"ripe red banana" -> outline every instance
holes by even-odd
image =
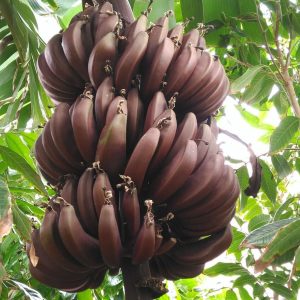
[[[152,258],[154,254],[155,250],[155,225],[154,216],[152,212],[152,201],[146,199],[145,204],[147,207],[147,211],[145,215],[143,224],[140,229],[137,236],[134,247],[133,251],[132,262],[134,264],[140,264],[145,262]]]
[[[96,90],[103,80],[108,76],[112,75],[112,71],[114,67],[117,57],[117,50],[118,38],[114,32],[109,32],[102,38],[98,41],[93,50],[89,58],[88,66],[89,78]]]
[[[122,247],[120,235],[115,213],[114,207],[110,202],[108,197],[106,204],[102,207],[99,220],[98,230],[98,234],[99,244],[101,251],[103,259],[106,265],[111,268],[117,268],[120,266],[122,254]]]
[[[63,32],[62,37],[62,47],[66,57],[70,65],[74,68],[77,73],[85,82],[89,82],[89,77],[87,67],[88,60],[88,56],[86,50],[82,41],[83,28],[87,21],[85,20],[79,20],[74,22]]]
[[[123,90],[128,91],[130,88],[132,80],[134,80],[136,75],[138,71],[142,60],[146,51],[149,37],[145,31],[140,31],[137,35],[131,44],[128,45],[116,64],[114,77],[115,79],[115,85],[117,92],[122,92]]]
[[[78,217],[81,223],[84,230],[88,233],[94,237],[97,237],[98,233],[98,219],[95,208],[93,198],[93,193],[94,177],[95,173],[93,168],[87,168],[83,173],[80,178],[78,183],[77,192],[77,197]]]
[[[115,96],[114,91],[115,93],[115,90],[113,86],[113,81],[112,77],[106,77],[102,82],[98,88],[95,98],[94,109],[95,113],[95,117],[98,131],[101,132],[101,131],[105,125],[106,116],[108,108]]]
[[[121,106],[119,110],[111,122],[105,126],[101,133],[98,143],[96,152],[95,161],[100,161],[102,167],[109,176],[112,183],[116,183],[118,181],[119,175],[123,173],[125,168],[126,160],[126,137],[127,115],[123,112]]]
[[[76,73],[66,58],[61,44],[62,40],[62,34],[56,34],[50,39],[45,48],[44,54],[47,63],[50,69],[55,75],[57,77],[66,84],[70,84],[80,89],[84,87],[84,81]]]
[[[70,205],[65,202],[62,202],[62,205],[58,223],[58,227],[60,236],[64,245],[70,254],[77,260],[82,264],[90,268],[97,268],[102,266],[103,262],[100,251],[99,245],[97,240],[84,231],[76,215],[74,208]]]
[[[127,123],[127,150],[128,154],[130,154],[138,141],[142,133],[144,122],[144,105],[139,95],[139,93],[138,89],[134,88],[129,91],[127,99],[128,118]]]
[[[142,98],[146,101],[151,99],[156,91],[160,90],[163,85],[163,80],[169,66],[172,60],[175,51],[175,47],[174,43],[171,39],[167,37],[162,42],[158,47],[150,64],[143,66],[142,83],[141,93],[142,91]],[[149,40],[148,44],[149,46],[150,42]]]
[[[69,104],[61,103],[56,108],[51,120],[50,125],[51,132],[54,143],[57,148],[60,152],[63,157],[66,161],[77,169],[83,169],[84,165],[83,164],[83,160],[77,148],[74,136],[70,115],[69,112],[70,108]]]
[[[126,223],[126,229],[127,237],[130,241],[135,238],[139,230],[140,226],[140,208],[138,194],[137,190],[134,183],[130,177],[124,176],[120,176],[125,182],[117,186],[124,189],[123,194],[121,205],[123,216]]]
[[[72,118],[71,118],[74,135],[77,147],[81,155],[87,163],[92,163],[95,157],[95,153],[98,137],[98,133],[96,129],[96,123],[94,117],[94,111],[93,96],[89,90],[87,89],[76,101],[72,114]]]
[[[155,93],[148,106],[144,125],[144,133],[150,128],[152,127],[154,123],[158,116],[162,114],[168,108],[166,100],[163,93],[159,91]]]
[[[159,141],[160,137],[160,133],[159,129],[155,128],[150,128],[141,138],[137,144],[130,157],[125,170],[124,174],[130,177],[135,184],[138,191],[140,191],[142,187],[146,173],[158,146]]]
[[[189,139],[186,144],[170,162],[166,166],[161,169],[159,173],[154,179],[151,183],[149,188],[151,197],[156,205],[163,202],[171,196],[184,185],[187,180],[193,171],[196,163],[197,157],[197,146],[195,142]]]

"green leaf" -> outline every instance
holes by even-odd
[[[291,140],[299,129],[299,118],[291,116],[287,117],[281,121],[280,125],[276,128],[271,136],[270,141],[270,152],[275,152],[280,150],[286,146]]]
[[[293,197],[288,199],[277,209],[276,213],[275,211],[274,219],[275,221],[280,219],[281,216],[284,211],[286,211],[289,207],[290,209],[290,205],[297,200],[298,201],[299,201],[299,197]]]
[[[239,290],[240,298],[243,300],[251,300],[253,299],[250,295],[248,291],[243,287],[239,287],[238,290]]]
[[[154,23],[158,19],[166,12],[170,10],[174,12],[175,9],[173,0],[162,0],[158,1],[154,1],[152,5],[152,10],[150,14],[149,15],[149,21]],[[135,1],[134,10],[134,16],[139,17],[141,13],[142,12],[146,10],[148,5],[148,1],[138,0]],[[175,16],[170,16],[169,20],[170,27],[172,27],[176,24]]]
[[[10,232],[12,225],[11,201],[9,192],[7,184],[5,180],[1,175],[0,178],[0,243],[2,239],[2,238]]]
[[[274,222],[270,224],[265,225],[255,230],[248,235],[241,244],[241,247],[246,248],[261,248],[266,246],[272,239],[278,231],[278,230],[284,226],[293,222],[299,219],[295,218],[292,218],[294,219],[286,219]]]
[[[92,290],[88,289],[89,290],[86,290],[82,292],[77,293],[77,300],[92,300],[94,299],[93,296]]]
[[[39,292],[28,286],[23,283],[19,282],[15,280],[12,280],[12,281],[16,287],[24,293],[26,297],[26,299],[33,300],[45,300]]]
[[[276,283],[270,283],[266,286],[273,290],[276,294],[280,295],[286,299],[293,299],[295,296],[293,292],[284,286]]]
[[[17,202],[13,202],[12,208],[14,224],[16,227],[16,229],[22,238],[22,239],[26,241],[30,241],[31,239],[31,233],[32,225],[30,220],[19,208],[16,203]]]
[[[265,269],[269,265],[270,265],[275,258],[282,255],[287,252],[287,251],[300,245],[300,219],[294,221],[280,229],[278,231],[275,236],[272,240],[267,246],[266,250],[256,263],[255,268],[256,270],[261,271]]]
[[[257,66],[251,67],[241,76],[236,79],[236,80],[232,82],[231,87],[231,93],[235,94],[239,92],[243,89],[247,87],[258,73],[260,72],[263,67],[264,66],[259,65]]]
[[[260,227],[261,227],[266,224],[269,223],[270,219],[270,216],[268,215],[260,214],[251,219],[248,224],[248,228],[249,232],[251,232]]]
[[[295,252],[295,256],[293,264],[293,269],[296,271],[300,271],[300,245]]]
[[[249,272],[241,266],[241,265],[233,263],[222,263],[220,262],[213,266],[205,270],[204,270],[203,274],[207,275],[212,277],[220,275],[225,275],[229,276],[246,274]]]
[[[1,260],[0,261],[0,296],[1,294],[1,290],[4,278],[5,278],[6,274],[6,272]]]
[[[288,162],[284,157],[283,155],[273,155],[271,158],[273,165],[280,179],[283,179],[289,175],[292,171],[291,167],[290,167]]]
[[[285,115],[287,112],[290,106],[289,101],[285,92],[280,92],[278,93],[272,97],[273,102],[277,110],[280,115]]]
[[[31,153],[29,148],[24,144],[19,135],[12,133],[6,133],[5,136],[6,143],[9,149],[10,149],[18,154],[23,157],[32,168],[35,169],[35,166],[30,154]]]
[[[252,286],[257,282],[257,278],[254,276],[249,274],[245,274],[237,278],[234,282],[233,288],[234,287],[238,287],[238,288],[246,285],[250,285]]]
[[[0,154],[5,162],[7,163],[9,167],[13,169],[18,171],[23,174],[25,178],[29,180],[42,194],[47,195],[47,193],[39,175],[38,175],[26,161],[24,158],[15,152],[8,148],[3,146],[0,146]]]
[[[277,194],[277,185],[274,179],[274,176],[268,165],[262,160],[259,160],[260,164],[262,168],[262,178],[261,187],[262,189],[270,200],[274,203],[276,202]]]
[[[228,290],[226,293],[226,295],[225,300],[238,300],[237,296],[233,290]]]

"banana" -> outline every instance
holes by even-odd
[[[196,135],[195,141],[197,142],[198,146],[198,150],[196,168],[200,166],[202,162],[206,159],[207,155],[213,155],[218,151],[218,147],[216,143],[216,140],[213,135],[209,126],[210,125],[204,124],[200,124]]]
[[[124,182],[125,183],[118,184],[117,187],[125,189],[124,190],[121,204],[122,212],[126,226],[127,237],[131,240],[135,238],[139,230],[140,226],[140,208],[138,195],[137,190],[134,183],[130,177],[125,176],[121,176]]]
[[[166,160],[166,164],[169,163],[180,150],[183,146],[184,147],[187,141],[195,139],[197,132],[198,128],[197,121],[196,117],[194,113],[191,112],[186,114],[185,115],[183,119],[178,126],[172,147],[167,156]]]
[[[103,19],[100,26],[98,24],[97,30],[95,36],[95,43],[97,43],[107,34],[113,31],[115,31],[114,30],[119,23],[120,25],[120,19],[117,13],[115,12],[111,12],[113,13],[106,13],[107,15],[107,17]]]
[[[83,173],[80,178],[78,183],[77,192],[77,197],[78,217],[81,223],[84,230],[88,233],[94,237],[97,237],[98,233],[98,219],[95,208],[93,198],[94,173],[94,168],[87,168]]]
[[[67,93],[63,91],[57,89],[50,86],[42,79],[40,79],[41,82],[46,92],[51,99],[51,100],[55,100],[52,102],[56,105],[55,101],[56,102],[63,102],[70,103],[74,102],[74,99],[76,99],[76,95],[73,93]]]
[[[77,204],[77,190],[78,180],[76,176],[72,175],[67,175],[66,174],[65,179],[66,177],[64,185],[60,193],[60,195],[65,201],[73,206],[76,212]]]
[[[155,225],[154,216],[152,212],[152,208],[153,200],[145,200],[145,204],[147,208],[147,211],[144,217],[144,221],[138,233],[134,246],[132,257],[132,264],[141,264],[149,260],[153,257],[155,250]]]
[[[183,219],[188,218],[188,219],[193,218],[197,218],[197,217],[209,212],[211,210],[216,209],[221,205],[224,198],[228,196],[228,193],[232,192],[232,186],[234,183],[234,173],[233,175],[229,166],[225,166],[221,178],[215,186],[214,190],[205,197],[204,198],[200,196],[197,199],[197,203],[185,209],[182,209],[178,215],[175,215]]]
[[[95,210],[98,218],[100,217],[100,213],[102,208],[105,203],[106,197],[106,193],[111,190],[111,196],[110,200],[115,209],[116,213],[117,211],[117,207],[115,199],[114,191],[113,190],[108,176],[102,168],[99,162],[98,162],[93,165],[95,166],[94,167],[96,172],[96,178],[93,187],[93,198]]]
[[[175,259],[183,264],[188,265],[192,265],[200,263],[205,263],[213,259],[218,256],[227,249],[230,245],[232,241],[232,235],[231,226],[227,224],[226,228],[208,237],[192,243],[178,244],[170,251],[169,255]]]
[[[158,128],[160,131],[160,138],[158,147],[156,152],[151,162],[148,173],[149,176],[153,175],[153,174],[166,157],[172,146],[175,136],[177,128],[177,122],[175,113],[172,109],[168,109],[157,117],[157,118],[152,126]]]
[[[177,244],[177,240],[175,238],[171,237],[168,239],[164,239],[164,241],[163,241],[161,246],[159,247],[155,253],[155,255],[159,255],[157,256],[164,254],[168,252]]]
[[[83,15],[83,20],[85,20],[85,22],[82,27],[81,41],[85,50],[85,55],[87,58],[87,62],[85,63],[88,63],[88,59],[94,46],[94,41],[92,31],[93,24],[95,16],[97,13],[97,12],[96,8],[92,7],[92,11],[91,15]]]
[[[159,204],[163,202],[171,196],[184,185],[187,180],[193,171],[197,160],[197,146],[195,142],[191,140],[187,140],[186,144],[170,162],[166,166],[161,169],[159,173],[151,183],[149,189],[151,196],[155,204]]]
[[[212,55],[208,52],[206,51],[202,51],[198,50],[197,53],[197,61],[196,66],[193,72],[186,83],[181,89],[177,98],[177,104],[180,106],[185,104],[185,101],[189,101],[188,100],[195,92],[199,90],[199,87],[201,87],[206,83],[204,82],[209,81],[211,69],[214,64],[214,60]]]
[[[98,41],[93,50],[89,58],[88,65],[88,71],[90,80],[96,90],[106,77],[112,75],[112,71],[114,67],[117,57],[117,50],[118,38],[114,32],[109,32],[99,41]]]
[[[187,33],[183,36],[182,45],[181,44],[179,55],[182,53],[185,48],[190,46],[191,45],[195,47],[198,45],[199,37],[200,37],[200,33],[198,29],[193,29]]]
[[[128,116],[127,125],[127,150],[128,154],[130,154],[134,148],[140,137],[142,133],[143,125],[144,127],[144,105],[139,95],[139,93],[138,89],[134,88],[129,91],[127,99]]]
[[[213,225],[207,224],[206,225],[200,224],[179,224],[179,222],[178,221],[176,226],[178,227],[173,230],[183,238],[188,239],[197,239],[202,236],[202,237],[216,233],[221,230],[225,228],[233,217],[235,213],[235,209],[234,209],[229,213],[227,213],[225,217],[220,220],[218,220],[217,224],[211,224]]]
[[[36,159],[40,167],[46,174],[46,175],[55,180],[55,184],[59,182],[64,174],[63,175],[63,171],[59,169],[55,166],[53,166],[53,162],[50,160],[45,151],[42,144],[42,135],[41,137],[40,135],[35,144],[35,148],[34,153]]]
[[[89,82],[89,77],[87,68],[88,58],[84,44],[82,40],[83,30],[84,24],[85,26],[88,20],[79,20],[74,22],[63,32],[62,37],[62,47],[67,60],[77,73],[85,82]]]
[[[50,127],[53,140],[55,145],[65,160],[75,168],[81,170],[84,168],[83,159],[80,154],[77,148],[74,136],[70,115],[69,113],[70,107],[68,104],[62,103],[56,107],[50,123]]]
[[[40,227],[40,242],[47,255],[57,262],[57,264],[64,266],[65,269],[71,272],[82,273],[86,272],[86,268],[77,260],[70,255],[64,245],[59,234],[58,229],[58,213],[50,207],[46,207],[45,215]]]
[[[118,93],[123,90],[127,91],[130,89],[131,83],[134,79],[137,73],[141,62],[145,54],[147,47],[149,36],[145,31],[141,31],[136,36],[132,43],[128,44],[123,53],[116,64],[114,77],[115,79],[115,86]]]
[[[111,122],[115,116],[118,112],[118,111],[122,110],[123,114],[128,115],[127,101],[126,100],[123,96],[116,96],[110,104],[107,111],[105,123],[105,126],[108,126]]]
[[[92,33],[92,35],[95,42],[96,36],[96,34],[99,28],[99,31],[101,27],[103,22],[104,21],[110,16],[114,14],[113,5],[108,1],[107,1],[103,3],[103,4],[96,14],[93,20]]]
[[[76,215],[74,208],[70,205],[62,201],[61,204],[61,211],[59,216],[58,227],[59,233],[63,243],[66,248],[71,255],[83,265],[93,269],[103,266],[103,262],[100,250],[97,239],[94,238],[85,232],[80,223]]]
[[[159,91],[155,93],[148,106],[144,125],[144,133],[150,128],[152,127],[154,123],[158,116],[162,114],[168,107],[167,102],[165,98],[163,92]]]
[[[82,96],[78,98],[74,107],[71,120],[76,144],[79,151],[82,156],[86,162],[91,163],[94,161],[96,145],[97,145],[98,133],[97,134],[96,123],[94,117],[94,111],[93,96],[90,90],[87,88]]]
[[[118,181],[119,175],[123,173],[126,163],[126,136],[127,116],[122,110],[122,106],[120,106],[116,114],[111,122],[105,126],[101,133],[98,143],[95,157],[95,161],[100,161],[102,167],[108,175],[110,179],[113,184]]]
[[[149,37],[149,41],[143,64],[147,67],[148,67],[152,64],[154,60],[153,59],[157,52],[157,50],[160,45],[164,40],[167,37],[169,28],[169,17],[171,14],[171,12],[167,12],[164,16],[158,19],[155,24],[150,30]]]
[[[194,46],[190,44],[190,45],[184,48],[181,53],[178,57],[174,62],[174,63],[170,65],[169,69],[168,69],[166,78],[167,84],[164,90],[164,94],[165,94],[167,98],[173,97],[174,93],[178,93],[185,84],[188,81],[196,66],[197,60],[197,52]]]
[[[175,47],[174,43],[170,38],[166,37],[161,43],[158,47],[149,64],[145,64],[143,61],[142,80],[142,86],[141,90],[142,94],[142,99],[145,99],[146,102],[151,99],[156,91],[160,90],[163,80],[168,68],[171,63],[175,51]],[[148,41],[148,48],[150,44],[150,40]]]
[[[135,39],[139,33],[147,30],[148,17],[149,11],[150,13],[149,7],[146,11],[142,12],[140,16],[132,23],[127,26],[125,30],[126,38],[122,44],[123,48],[124,48],[131,44]]]
[[[174,43],[175,47],[175,50],[172,63],[175,61],[178,56],[183,39],[184,31],[185,24],[179,24],[177,25],[169,31],[168,36]]]
[[[95,118],[98,132],[101,132],[105,124],[106,116],[108,108],[115,96],[114,92],[115,90],[113,87],[113,81],[112,77],[106,77],[100,85],[96,93],[94,106],[95,114]]]
[[[210,95],[203,99],[199,98],[199,103],[192,108],[195,109],[196,114],[200,114],[204,115],[206,111],[214,111],[220,107],[223,102],[223,101],[227,96],[229,92],[229,82],[228,78],[225,77],[216,88],[216,90]]]
[[[42,135],[42,144],[46,154],[53,163],[54,166],[59,166],[60,169],[62,169],[64,174],[73,173],[77,173],[78,171],[73,167],[63,158],[61,154],[56,147],[53,140],[51,133],[50,125],[51,119],[46,123],[46,124],[43,130]]]
[[[61,44],[62,40],[62,34],[56,34],[50,39],[45,48],[44,54],[47,63],[50,69],[55,75],[57,77],[66,84],[70,84],[80,89],[84,88],[84,81],[77,74],[69,63],[65,55]]]
[[[32,264],[42,271],[48,273],[56,274],[56,276],[67,277],[72,280],[86,277],[90,271],[88,268],[82,268],[81,272],[74,272],[67,269],[62,265],[57,262],[52,256],[49,256],[41,244],[40,233],[39,229],[34,229],[31,234],[31,239],[32,243],[31,248],[29,252],[29,258]]]
[[[197,102],[193,102],[196,103],[192,106],[202,103],[205,100],[209,98],[213,94],[225,85],[225,86],[229,86],[229,82],[226,76],[225,71],[222,65],[220,63],[220,68],[216,73],[216,77],[211,79],[211,80],[207,85],[203,86],[202,92],[200,94],[200,92],[196,94],[190,99],[188,103],[192,103],[193,99],[197,98]]]
[[[44,178],[47,182],[47,184],[54,186],[56,186],[57,182],[57,179],[53,177],[52,177],[46,173],[46,170],[45,172],[37,162],[37,166],[39,170],[39,171]]]
[[[218,109],[219,109],[225,99],[229,93],[230,85],[229,87],[229,82],[228,78],[224,78],[224,81],[221,86],[201,103],[199,103],[199,106],[195,106],[195,114],[197,114],[198,120],[203,120],[213,113]]]
[[[137,144],[130,157],[125,170],[124,175],[129,176],[135,184],[138,191],[140,191],[143,185],[144,179],[149,166],[158,146],[159,141],[160,137],[160,133],[159,129],[155,128],[150,128],[141,138]]]
[[[193,106],[199,102],[198,99],[204,95],[206,96],[212,93],[217,85],[218,85],[220,81],[222,81],[225,75],[223,67],[218,60],[214,60],[213,64],[209,72],[205,78],[199,86],[198,84],[198,88],[194,90],[194,94],[187,99],[184,103],[184,109],[188,109]]]
[[[168,201],[168,205],[169,211],[173,212],[174,210],[176,216],[180,216],[181,210],[182,210],[198,202],[198,197],[205,197],[213,188],[223,173],[223,167],[224,159],[223,155],[219,154],[215,155],[210,158],[205,160],[193,173],[187,181],[185,185]]]
[[[43,86],[46,84],[48,88],[49,87],[56,89],[63,93],[66,93],[74,95],[74,96],[73,100],[79,92],[81,90],[69,84],[64,82],[52,72],[47,63],[45,58],[45,54],[41,53],[37,61],[37,70],[39,78]]]
[[[117,268],[120,266],[122,254],[122,246],[121,241],[120,234],[117,222],[114,208],[110,201],[109,197],[108,197],[105,204],[102,208],[100,214],[98,229],[98,234],[99,244],[101,251],[103,259],[106,265],[111,268]]]
[[[207,48],[206,45],[206,41],[204,37],[205,36],[200,35],[197,46],[197,48],[201,50],[205,50]]]
[[[204,268],[204,265],[202,264],[190,266],[187,266],[183,264],[180,264],[169,256],[170,255],[164,255],[159,257],[155,257],[155,262],[159,270],[160,274],[165,278],[169,280],[177,280],[181,278],[192,278],[201,274]]]

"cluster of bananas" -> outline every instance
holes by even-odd
[[[152,277],[174,279],[193,277],[201,273],[206,262],[217,256],[230,246],[232,237],[229,223],[235,212],[235,202],[239,194],[239,184],[232,168],[224,164],[224,158],[216,142],[218,129],[214,119],[205,120],[219,108],[229,91],[229,81],[219,60],[205,50],[205,41],[199,28],[184,34],[184,23],[168,30],[169,12],[148,29],[148,10],[131,24],[125,24],[107,1],[100,8],[91,6],[75,17],[66,31],[56,35],[50,40],[38,61],[38,73],[43,86],[56,105],[53,116],[45,126],[35,145],[35,156],[41,173],[49,183],[57,187],[58,195],[51,200],[40,228],[33,231],[32,242],[27,248],[32,276],[47,285],[67,291],[76,291],[99,286],[108,270],[118,270],[124,258],[131,259],[133,266],[149,262]]]

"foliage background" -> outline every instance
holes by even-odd
[[[211,24],[215,27],[205,36],[210,50],[219,56],[231,81],[232,103],[242,119],[250,126],[263,132],[256,139],[268,146],[268,152],[259,155],[259,162],[262,167],[262,183],[257,198],[247,196],[244,192],[252,173],[251,164],[234,156],[234,151],[228,154],[227,160],[234,164],[242,189],[233,223],[234,240],[224,261],[211,265],[197,278],[167,283],[171,292],[161,299],[243,299],[296,299],[300,284],[300,236],[299,195],[290,185],[300,174],[299,138],[300,52],[300,0],[155,0],[150,19],[153,23],[164,11],[173,10],[175,14],[171,21],[171,26],[193,16],[188,28],[195,27],[199,23]],[[30,239],[31,226],[39,226],[47,199],[55,192],[40,179],[32,153],[33,146],[42,126],[51,115],[52,104],[38,81],[35,62],[45,45],[39,34],[37,15],[51,15],[56,18],[62,28],[66,27],[72,16],[81,9],[81,3],[74,0],[0,0],[0,237],[3,237],[0,246],[0,299],[123,299],[122,276],[107,277],[102,286],[96,290],[75,294],[67,294],[45,287],[30,277],[24,243]],[[146,0],[129,0],[136,17],[149,4]],[[267,122],[270,115],[281,120],[277,127]],[[226,102],[217,117],[220,121],[226,117]],[[216,285],[206,285],[211,277],[216,277]],[[232,139],[232,148],[236,147],[236,141]],[[241,139],[246,140],[247,132]]]

